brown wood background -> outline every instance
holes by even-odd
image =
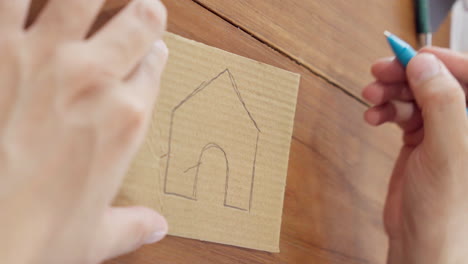
[[[393,126],[371,128],[363,122],[362,115],[367,106],[359,94],[362,87],[371,80],[369,69],[371,63],[379,57],[391,55],[382,33],[385,29],[394,32],[415,45],[416,37],[414,30],[412,0],[389,1],[385,0],[235,0],[163,0],[169,12],[168,31],[243,56],[302,74],[293,134],[284,206],[280,248],[282,253],[276,254],[169,236],[160,243],[146,246],[131,254],[109,261],[108,264],[159,263],[163,264],[192,263],[315,263],[350,264],[385,263],[387,244],[381,217],[390,172],[401,142],[399,130]],[[129,0],[109,0],[97,24],[101,25],[121,8]],[[435,43],[441,46],[448,46],[449,20],[435,36]],[[35,14],[44,1],[37,0],[33,10]]]

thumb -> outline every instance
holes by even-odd
[[[459,144],[464,138],[466,134],[468,124],[467,120],[465,95],[460,84],[453,76],[439,59],[433,55],[428,53],[422,53],[413,58],[408,65],[407,70],[408,80],[416,100],[421,110],[424,122],[424,138],[439,146],[450,144]]]
[[[461,53],[449,49],[432,46],[430,47],[425,47],[420,50],[421,53],[430,53],[434,55],[444,63],[445,65],[454,76],[455,77],[462,82],[468,82],[467,67],[468,69],[468,53]]]
[[[113,207],[108,209],[104,216],[101,229],[101,234],[98,239],[95,249],[99,251],[95,255],[105,260],[129,253],[146,244],[158,242],[164,238],[168,231],[168,226],[165,218],[153,210],[143,207]]]

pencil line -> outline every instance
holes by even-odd
[[[252,204],[253,191],[254,187],[255,174],[256,158],[258,146],[260,130],[258,125],[245,103],[237,86],[237,84],[233,75],[228,68],[226,68],[211,79],[202,83],[174,107],[171,112],[168,145],[168,152],[161,157],[167,157],[164,179],[164,188],[163,192],[166,194],[197,201],[198,187],[200,166],[202,165],[202,159],[206,151],[213,148],[220,150],[223,154],[226,164],[224,195],[224,199],[223,206],[231,208],[250,212]],[[253,161],[252,173],[249,193],[248,208],[243,208],[228,204],[228,198],[230,175],[230,170],[228,156],[225,150],[221,146],[214,142],[211,142],[205,145],[200,152],[197,164],[186,169],[184,172],[185,174],[196,167],[195,177],[193,181],[192,196],[182,194],[168,191],[168,177],[171,164],[173,132],[174,128],[174,120],[176,111],[189,100],[201,92],[217,79],[227,72],[230,81],[231,87],[234,91],[237,97],[257,131]]]
[[[200,166],[202,163],[200,162],[195,165],[188,168],[183,172],[186,173],[190,170]]]
[[[189,199],[190,200],[194,200],[196,201],[197,199],[193,197],[188,196],[177,193],[171,192],[165,192],[166,195],[170,195],[177,196],[183,198]]]
[[[226,207],[235,209],[243,211],[249,211],[247,209],[234,206],[226,204],[224,206]]]
[[[252,174],[250,191],[249,204],[249,212],[251,211],[253,196],[254,183],[255,179],[256,161],[257,157],[258,145],[259,140],[260,132],[257,132],[257,137],[256,141],[254,158],[252,170]]]

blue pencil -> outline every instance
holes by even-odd
[[[385,30],[384,34],[387,38],[387,40],[389,43],[398,61],[406,68],[406,67],[411,59],[417,55],[417,53],[409,44],[393,34]],[[468,107],[466,111],[468,115]]]
[[[387,31],[384,32],[384,33],[395,55],[400,62],[405,68],[409,62],[412,58],[416,56],[417,52],[407,43],[398,37],[391,33]]]

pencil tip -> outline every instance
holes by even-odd
[[[384,35],[388,37],[389,37],[393,34],[391,33],[390,32],[386,30],[385,32],[384,30]]]

